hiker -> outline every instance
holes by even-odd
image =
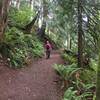
[[[51,45],[49,41],[46,41],[45,50],[46,48],[46,59],[49,59],[50,58],[50,54],[52,49]]]

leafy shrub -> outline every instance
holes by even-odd
[[[84,69],[84,70],[80,72],[80,77],[83,81],[83,82],[87,83],[96,82],[96,73],[93,71],[88,69]]]
[[[95,73],[94,72],[88,69],[86,69],[82,70],[82,69],[77,67],[77,65],[73,63],[72,65],[68,65],[64,66],[65,65],[59,65],[55,64],[54,67],[54,68],[62,78],[63,80],[67,80],[68,82],[67,81],[67,87],[68,87],[64,94],[64,99],[62,100],[88,100],[88,98],[92,98],[90,99],[92,100],[94,93],[95,89],[96,85],[95,87],[95,81],[93,84],[93,80],[95,80],[95,75],[94,77]],[[70,83],[68,83],[69,82],[70,80]],[[77,74],[78,72],[78,76]]]
[[[81,99],[77,99],[77,94],[76,96],[77,91],[73,91],[73,87],[69,87],[64,94],[64,99],[62,100],[79,100]]]
[[[1,48],[0,50],[3,55],[8,58],[9,62],[11,66],[11,67],[18,68],[23,67],[27,61],[27,59],[30,57],[28,56],[33,57],[40,57],[42,56],[44,52],[42,43],[37,39],[35,35],[34,36],[30,34],[25,34],[22,32],[13,27],[14,28],[9,29],[5,34],[4,41],[0,44],[2,44],[0,48]],[[6,51],[6,55],[5,53]]]
[[[94,99],[93,94],[94,93],[87,91],[83,92],[81,95],[77,94],[78,92],[78,90],[75,90],[74,87],[69,87],[64,94],[64,99],[62,100],[88,100],[88,98],[91,98],[91,99],[92,100],[93,97]],[[90,100],[90,99],[89,99],[89,100]]]
[[[24,40],[27,44],[28,50],[33,56],[34,57],[42,57],[43,53],[44,55],[44,50],[43,45],[37,38],[36,36],[31,37],[33,36],[31,35],[25,35]]]
[[[25,6],[24,6],[19,9],[21,10],[19,10],[15,8],[11,8],[9,14],[9,20],[10,20],[12,24],[19,26],[24,26],[28,23],[30,22],[31,16],[32,18],[35,14],[35,12],[33,11],[31,11],[31,9]]]
[[[36,57],[41,57],[41,55],[43,55],[44,50],[43,45],[41,45],[39,41],[35,41],[34,43],[34,47],[32,51],[35,58]]]
[[[65,53],[64,53],[61,55],[62,57],[65,61],[66,62],[68,62],[70,64],[78,62],[77,61],[77,59],[76,58]]]
[[[22,67],[25,63],[25,58],[29,55],[25,55],[26,52],[23,50],[17,48],[16,47],[15,52],[10,51],[10,57],[9,55],[10,62],[10,66],[13,67],[18,68]]]
[[[63,66],[65,65],[59,65],[55,64],[54,67],[54,68],[59,74],[63,79],[67,80],[71,78],[73,74],[74,74],[79,70],[81,69],[76,67],[78,66],[75,64],[69,65]]]

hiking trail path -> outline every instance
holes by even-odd
[[[56,64],[61,64],[63,62],[58,51],[53,51],[53,52],[50,59],[45,59],[45,57],[42,58],[36,61],[33,61],[27,68],[27,66],[24,68],[14,70],[7,67],[6,66],[3,62],[4,61],[0,60],[0,100],[62,100],[62,93],[61,93],[59,84],[56,82],[54,81],[59,80],[59,76],[56,73],[53,68],[53,66],[56,62]]]

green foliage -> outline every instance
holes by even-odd
[[[76,58],[65,53],[64,53],[61,55],[63,59],[67,62],[71,64],[74,63],[78,62],[77,61],[77,59]]]
[[[80,78],[84,81],[82,82],[88,83],[88,84],[92,82],[96,82],[96,73],[92,70],[88,69],[84,69],[84,70],[80,72]]]
[[[9,58],[10,62],[10,67],[18,68],[23,67],[24,63],[25,65],[25,60],[28,55],[25,55],[27,52],[21,49],[15,48],[15,50],[14,51],[16,52],[11,51],[10,52],[9,56],[10,54]]]
[[[93,95],[93,91],[90,89],[96,85],[92,84],[86,84],[85,86],[85,83],[83,88],[84,90],[80,95],[79,93],[80,91],[79,90],[75,90],[75,88],[74,87],[70,87],[65,91],[64,95],[64,99],[62,100],[88,100],[88,98],[92,98],[90,99],[92,100],[93,97],[94,99]]]
[[[34,43],[34,47],[32,51],[32,52],[35,58],[36,57],[42,57],[43,53],[43,45],[41,45],[39,41],[35,42]]]
[[[88,69],[84,69],[84,70],[77,67],[77,65],[73,63],[72,65],[68,65],[64,66],[65,65],[59,65],[55,64],[54,67],[54,68],[62,78],[64,80],[70,81],[70,83],[67,83],[68,87],[64,94],[64,96],[63,100],[88,100],[88,98],[92,98],[91,99],[92,100],[93,97],[94,99],[95,98],[94,93],[96,85],[95,84],[96,76],[95,71]]]
[[[81,99],[76,99],[77,97],[76,92],[77,94],[77,91],[73,91],[73,87],[69,87],[71,88],[68,88],[66,92],[64,94],[64,99],[62,100],[79,100]]]
[[[87,97],[89,97],[93,95],[91,92],[84,92],[83,94],[79,95],[77,95],[77,91],[78,92],[76,89],[75,91],[73,87],[69,87],[64,94],[64,99],[62,100],[87,100]]]
[[[98,64],[97,66],[97,62],[98,61],[91,59],[90,67],[96,72],[97,72],[97,68]]]
[[[9,19],[11,23],[15,25],[20,26],[22,27],[23,26],[24,27],[26,25],[30,22],[31,16],[32,18],[35,14],[35,12],[33,11],[31,11],[31,9],[25,6],[24,6],[19,10],[15,8],[11,8],[9,14]]]
[[[20,31],[15,28],[12,28],[8,30],[5,34],[4,40],[2,44],[1,49],[0,49],[2,54],[6,57],[7,57],[9,62],[11,66],[11,67],[18,68],[23,67],[27,61],[29,57],[42,57],[42,56],[44,52],[42,43],[40,42],[39,41],[36,37],[35,35],[28,34],[24,34],[24,33]]]
[[[80,69],[79,67],[78,69],[76,64],[69,65],[63,66],[65,65],[59,65],[55,64],[54,67],[54,68],[63,79],[66,80],[70,79],[79,69],[80,71]]]

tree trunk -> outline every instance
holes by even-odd
[[[72,47],[72,40],[70,38],[70,51]]]
[[[25,26],[25,30],[30,33],[31,33],[32,28],[35,23],[36,19],[37,20],[39,13],[40,12],[38,12],[31,22]]]
[[[32,0],[30,0],[30,7],[32,3]]]
[[[78,65],[79,67],[83,67],[83,40],[82,35],[83,35],[82,22],[82,1],[80,0],[78,0]]]
[[[96,100],[100,100],[100,35],[98,38],[98,45],[99,57],[98,65],[97,72],[97,76],[96,89]],[[100,16],[99,9],[98,7],[97,14],[99,16]],[[97,1],[98,5],[100,1],[98,0]],[[100,24],[98,24],[99,26],[100,26]],[[99,28],[100,28],[100,27],[99,27]]]
[[[38,34],[38,36],[42,39],[46,38],[45,37],[45,35],[46,23],[44,20],[40,29],[39,27]]]
[[[20,5],[20,0],[16,0],[16,8],[19,9]]]
[[[33,3],[35,1],[31,0],[30,0],[30,4],[31,10],[32,12],[34,8]]]
[[[1,0],[0,3],[0,41],[2,39],[4,31],[7,25],[7,21],[8,13],[9,8],[10,0]]]
[[[3,10],[2,12],[3,6],[3,1],[0,1],[0,39],[2,37],[3,31],[3,21],[2,23],[3,15]]]
[[[96,90],[96,100],[100,100],[100,53],[99,55],[99,60],[97,72],[97,77]]]
[[[97,77],[96,90],[96,100],[100,100],[100,40],[99,43],[99,47],[98,45],[99,51],[99,58],[97,71]]]
[[[69,51],[70,47],[70,43],[71,39],[69,32],[68,34],[67,37],[68,35],[67,40],[67,48]]]
[[[39,28],[39,33],[38,33],[41,38],[43,39],[45,37],[45,33],[46,27],[47,26],[46,23],[46,19],[48,11],[47,8],[47,4],[46,0],[43,0],[43,12],[42,10],[43,17],[42,15],[43,18],[42,25],[40,29]]]
[[[43,9],[40,9],[40,13],[39,20],[41,23],[39,23],[38,33],[37,31],[37,33],[40,38],[40,39],[44,39],[45,35],[46,23],[46,15],[47,17],[46,8],[47,10],[46,3],[47,3],[46,0],[42,0],[41,5],[42,3],[41,8]]]

